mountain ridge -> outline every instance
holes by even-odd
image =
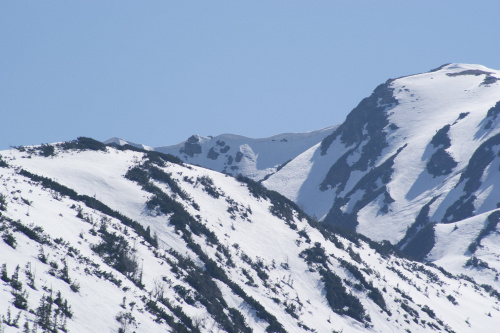
[[[201,165],[216,171],[234,175],[242,174],[255,180],[261,180],[275,172],[286,163],[311,146],[321,141],[335,126],[331,126],[319,130],[300,133],[282,133],[266,138],[253,138],[232,134],[223,134],[213,137],[204,137],[197,135],[192,135],[185,141],[175,145],[155,147],[144,146],[148,149],[177,156],[187,163]],[[122,145],[129,144],[139,148],[143,148],[141,144],[132,143],[118,138],[110,138],[103,143]]]

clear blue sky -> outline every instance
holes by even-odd
[[[249,1],[169,1],[165,0],[137,1],[116,0],[52,1],[5,0],[0,2],[0,150],[15,145],[39,144],[73,139],[79,136],[87,136],[102,140],[115,136],[153,146],[170,145],[184,140],[192,134],[209,135],[232,133],[255,137],[264,137],[284,132],[305,132],[341,123],[350,110],[379,84],[390,78],[427,71],[448,62],[476,63],[500,70],[500,1],[372,1],[293,1],[289,0]]]

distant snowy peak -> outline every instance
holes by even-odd
[[[205,137],[194,134],[185,141],[175,145],[157,147],[153,148],[145,145],[133,143],[119,138],[114,138],[104,141],[105,144],[123,146],[128,145],[147,150],[152,150],[177,156],[187,163],[193,164],[224,173],[236,176],[241,174],[254,180],[258,181],[270,176],[291,160],[321,141],[338,126],[333,126],[314,131],[301,133],[285,133],[272,136],[268,138],[251,138],[239,135],[227,134]]]
[[[195,134],[180,144],[154,148],[159,152],[171,154],[180,158],[185,162],[198,165],[221,172],[234,175],[241,174],[255,180],[260,180],[275,172],[286,163],[316,144],[333,131],[336,127],[330,127],[319,130],[303,133],[285,133],[266,138],[255,139],[237,135],[225,134],[212,137],[202,137]]]
[[[128,145],[138,148],[150,151],[155,149],[152,147],[141,144],[134,143],[117,137],[113,137],[103,142],[104,144],[109,145],[123,146]]]

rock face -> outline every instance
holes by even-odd
[[[130,146],[108,146],[86,137],[70,142],[0,152],[0,230],[2,237],[0,244],[1,285],[0,296],[1,331],[17,332],[21,326],[26,330],[78,332],[138,331],[149,332],[171,331],[176,332],[383,332],[398,331],[427,332],[431,329],[449,332],[486,332],[499,323],[500,314],[497,305],[500,295],[493,286],[476,284],[472,279],[455,276],[438,267],[408,260],[397,256],[390,245],[376,243],[355,233],[342,231],[311,220],[293,202],[247,178],[236,178],[203,168],[186,164],[176,157]],[[486,235],[496,228],[497,215],[489,215]],[[389,167],[381,167],[381,179],[399,155],[395,154]],[[484,264],[477,258],[471,265],[479,266]]]
[[[262,183],[268,188],[278,191],[293,200],[309,214],[328,224],[337,225],[355,230],[375,240],[388,240],[410,256],[435,260],[458,272],[476,274],[464,265],[474,254],[489,266],[481,275],[489,277],[483,281],[495,281],[500,269],[499,248],[495,244],[496,228],[490,227],[487,233],[482,231],[500,207],[500,180],[499,173],[500,157],[500,128],[498,117],[500,110],[500,72],[477,65],[447,64],[431,72],[390,80],[379,86],[350,113],[342,124],[318,145],[298,156]],[[450,241],[449,236],[443,236],[452,227],[453,237],[461,246],[448,247],[443,244]],[[478,239],[484,240],[481,246],[474,247]],[[448,261],[451,256],[458,257],[460,261]]]

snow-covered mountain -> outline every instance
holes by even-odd
[[[426,73],[389,80],[379,86],[352,111],[342,125],[304,134],[286,134],[258,140],[226,135],[213,138],[192,137],[179,145],[156,149],[175,155],[188,162],[235,175],[242,174],[260,182],[268,188],[277,191],[292,200],[311,216],[323,222],[353,229],[377,241],[388,240],[413,258],[431,260],[456,273],[462,273],[477,277],[483,282],[496,284],[499,288],[500,252],[497,229],[500,201],[500,179],[497,174],[500,166],[500,129],[498,115],[500,111],[500,72],[478,65],[448,64]]]
[[[362,100],[337,129],[320,143],[301,154],[262,183],[268,188],[278,191],[301,206],[309,214],[326,223],[354,229],[376,241],[387,240],[397,245],[407,254],[420,259],[427,258],[457,273],[468,273],[483,281],[498,281],[500,266],[500,245],[497,226],[500,215],[500,117],[500,72],[478,65],[448,64],[430,72],[389,80],[375,89],[372,95]]]
[[[255,139],[231,134],[225,134],[214,137],[202,137],[194,134],[185,141],[175,145],[151,148],[140,144],[132,143],[122,139],[114,138],[104,141],[105,144],[112,144],[122,146],[127,144],[141,148],[171,154],[180,158],[185,162],[236,176],[241,174],[254,180],[258,181],[270,176],[291,160],[311,147],[322,141],[325,137],[332,133],[336,126],[315,131],[303,133],[285,133],[266,138]]]
[[[0,153],[0,279],[0,330],[6,332],[57,332],[346,332],[492,332],[500,322],[500,295],[492,286],[476,284],[471,278],[455,276],[438,267],[404,259],[393,254],[391,245],[375,243],[354,233],[336,232],[326,224],[313,222],[294,203],[246,178],[238,178],[188,164],[173,156],[131,147],[107,146],[90,139],[80,138],[71,142],[33,147],[21,147]]]
[[[125,140],[117,137],[114,137],[102,142],[107,145],[118,146],[122,146],[129,145],[133,147],[150,151],[155,149],[153,147],[147,146],[143,144],[140,144]]]

